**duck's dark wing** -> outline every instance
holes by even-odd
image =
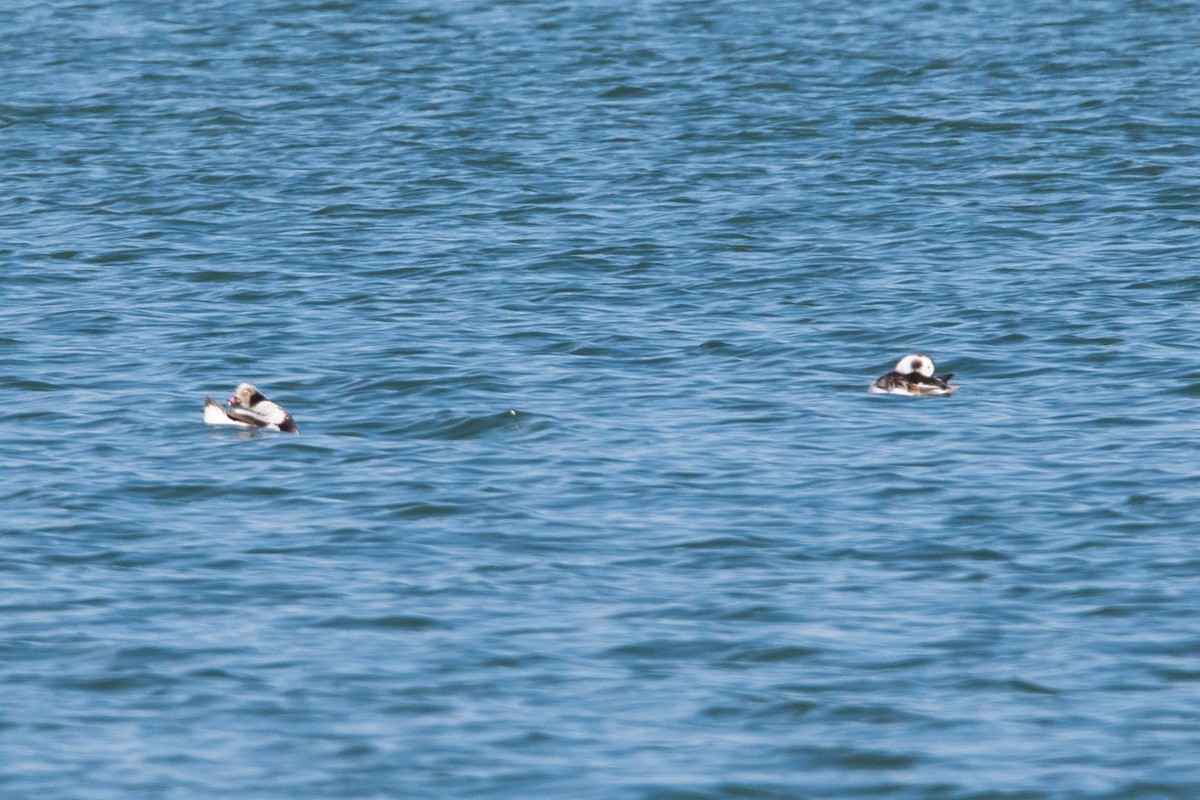
[[[916,372],[908,373],[903,373],[893,370],[876,380],[871,388],[871,392],[917,395],[930,395],[949,394],[957,389],[946,382],[952,375],[935,377],[922,375]]]
[[[957,387],[949,385],[948,381],[954,374],[949,374],[938,376],[925,376],[914,373],[905,377],[909,380],[911,390],[917,393],[949,393],[955,391]]]
[[[911,376],[905,375],[897,371],[893,370],[880,377],[874,382],[873,387],[878,390],[884,392],[889,392],[899,388],[907,389],[910,383],[909,379]]]
[[[933,376],[925,376],[915,372],[902,376],[906,381],[912,384],[933,385],[943,385],[953,375]]]
[[[953,376],[953,374],[947,374],[939,376],[932,376],[928,377],[917,374],[910,376],[915,382],[928,386],[933,386],[938,388],[949,389],[949,381]]]
[[[221,410],[232,420],[256,428],[264,428],[272,424],[251,411],[238,408],[222,408]]]

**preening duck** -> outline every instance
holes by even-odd
[[[204,405],[204,422],[211,425],[231,425],[240,427],[257,428],[287,432],[298,432],[296,424],[289,413],[277,404],[269,400],[254,386],[248,383],[240,383],[228,401],[229,406],[222,406],[206,395]]]
[[[875,394],[894,394],[911,396],[926,395],[945,395],[953,392],[959,387],[949,385],[952,373],[934,377],[934,363],[929,356],[922,354],[910,354],[901,359],[893,370],[877,379],[869,388],[869,392]]]

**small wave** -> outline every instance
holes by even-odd
[[[406,429],[406,434],[420,438],[438,439],[455,441],[482,438],[494,433],[542,430],[548,423],[546,417],[513,409],[502,412],[476,416],[464,416],[448,413],[415,424]]]
[[[374,617],[337,616],[316,623],[314,627],[347,630],[422,630],[442,626],[439,622],[429,617],[418,615],[386,615]]]

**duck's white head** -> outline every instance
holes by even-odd
[[[233,405],[241,405],[248,408],[260,401],[265,399],[256,387],[248,383],[241,383],[237,387],[234,394],[229,398],[228,402]]]
[[[935,370],[934,363],[931,358],[923,354],[910,354],[901,359],[896,365],[895,371],[904,374],[917,373],[926,377],[932,377]]]

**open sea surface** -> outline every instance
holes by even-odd
[[[382,0],[8,0],[0,30],[0,796],[4,800],[331,800],[405,798],[1028,800],[1195,800],[1200,794],[1200,7],[1191,0],[1071,0],[1013,5],[975,0],[616,0],[393,2]],[[204,426],[202,397],[224,397],[249,380],[295,415],[297,436]],[[946,398],[871,397],[865,387],[908,352],[928,352],[962,389]]]

